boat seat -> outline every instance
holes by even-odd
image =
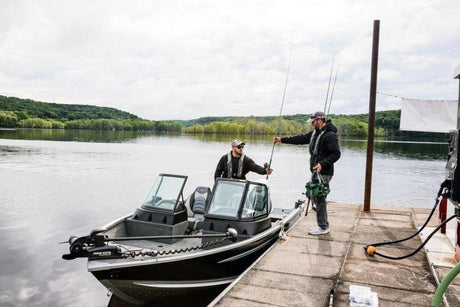
[[[209,203],[211,196],[211,188],[203,186],[198,186],[195,190],[187,199],[185,203],[185,207],[187,208],[189,227],[188,225],[188,229],[192,231],[202,229],[203,227],[204,214],[207,206]]]
[[[255,200],[254,209],[257,211],[264,211],[265,207],[265,203],[264,196],[265,195],[261,194],[261,191],[257,190],[257,195],[256,193]]]

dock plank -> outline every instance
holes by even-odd
[[[307,216],[302,218],[289,233],[287,239],[278,243],[235,283],[229,286],[211,305],[222,306],[327,306],[330,289],[335,289],[335,306],[349,306],[349,285],[369,286],[379,297],[379,306],[430,306],[437,287],[437,280],[441,280],[452,269],[444,265],[438,266],[432,263],[430,251],[424,249],[412,257],[398,261],[386,259],[378,256],[372,257],[365,254],[363,245],[388,240],[396,240],[412,235],[425,221],[431,210],[427,209],[384,206],[374,206],[371,212],[362,212],[360,204],[329,203],[328,211],[331,233],[319,236],[308,236],[308,230],[317,224],[315,212],[309,212]],[[421,238],[417,236],[412,239],[399,245],[379,247],[378,252],[394,256],[401,256],[409,253],[421,244]],[[445,296],[449,306],[460,306],[460,278],[456,278],[450,286]],[[452,250],[443,254],[443,257],[453,257],[453,245]],[[437,225],[434,217],[428,226]],[[456,261],[447,262],[454,266]],[[437,253],[434,258],[440,257]]]

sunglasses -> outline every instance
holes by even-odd
[[[236,146],[238,149],[242,149],[245,147],[242,145]]]

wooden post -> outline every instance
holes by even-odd
[[[374,143],[375,112],[376,106],[377,80],[378,60],[379,38],[379,32],[380,20],[374,20],[373,35],[372,60],[371,71],[370,96],[369,102],[368,133],[367,151],[366,170],[365,182],[364,201],[364,206],[363,211],[370,211],[371,190],[372,180],[373,151]]]

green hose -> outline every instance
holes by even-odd
[[[446,276],[439,285],[437,289],[434,297],[432,302],[432,306],[437,307],[441,305],[442,300],[444,293],[446,290],[448,286],[452,281],[460,272],[460,261]]]

